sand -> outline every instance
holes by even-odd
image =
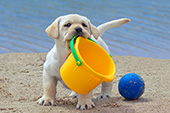
[[[57,90],[57,106],[41,106],[36,103],[37,99],[42,96],[42,76],[43,62],[44,64],[46,53],[10,53],[8,54],[0,54],[0,113],[17,112],[17,113],[21,112],[28,113],[56,113],[60,112],[63,113],[67,112],[71,113],[78,113],[80,112],[87,113],[122,113],[168,113],[170,110],[170,60],[166,59],[158,59],[146,58],[130,56],[113,56],[114,61],[116,65],[117,69],[116,77],[114,81],[112,93],[113,97],[108,99],[102,100],[97,100],[96,97],[100,91],[100,86],[95,89],[93,93],[93,100],[96,105],[94,109],[83,111],[75,109],[77,99],[73,99],[68,96],[71,91],[65,88],[59,83]],[[118,92],[118,82],[122,76],[129,72],[133,72],[138,74],[144,79],[145,83],[145,90],[144,94],[140,98],[136,100],[130,101],[125,100]]]

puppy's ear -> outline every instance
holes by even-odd
[[[85,17],[85,18],[89,24],[89,28],[90,28],[91,35],[93,35],[95,39],[98,39],[99,35],[100,37],[100,32],[99,31],[95,26],[91,24],[90,20]]]
[[[52,24],[47,27],[45,31],[49,37],[53,38],[54,39],[58,39],[59,35],[59,27],[60,17],[56,19]]]
[[[95,26],[90,23],[90,27],[91,35],[93,35],[95,39],[98,39],[99,35],[100,37],[100,32],[99,31]]]

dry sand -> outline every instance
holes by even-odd
[[[76,103],[76,99],[69,98],[70,91],[66,89],[59,83],[57,90],[58,91],[57,96],[57,106],[41,106],[36,103],[37,99],[42,96],[42,67],[45,60],[45,55],[47,54],[41,53],[11,53],[9,54],[0,54],[0,113],[17,112],[17,113],[22,112],[27,113],[56,113],[60,112],[64,113],[67,112],[71,112],[76,113],[74,112],[95,113],[126,113],[166,113],[170,112],[170,60],[160,59],[144,58],[140,57],[122,56],[114,56],[113,58],[116,65],[117,69],[116,79],[114,81],[112,93],[113,97],[109,99],[101,100],[94,99],[99,94],[100,86],[94,90],[93,95],[93,99],[96,106],[94,109],[83,111],[75,109]],[[129,72],[133,72],[138,74],[144,79],[145,83],[145,91],[141,98],[137,99],[139,100],[128,101],[124,99],[119,95],[117,85],[118,87],[118,82],[122,75],[123,75]]]

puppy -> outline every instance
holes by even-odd
[[[101,39],[101,37],[105,31],[114,27],[117,27],[130,21],[129,19],[125,18],[108,22],[101,25],[96,28],[96,27],[91,24],[91,23],[86,17],[75,14],[69,14],[71,15],[62,16],[56,19],[46,30],[47,35],[55,40],[55,44],[54,46],[46,56],[46,60],[43,66],[43,95],[37,102],[38,104],[47,106],[50,105],[55,105],[56,91],[57,82],[60,81],[64,84],[60,76],[60,68],[67,58],[71,52],[69,45],[69,44],[71,40],[74,36],[81,36],[85,38],[91,38],[97,42],[99,44],[109,53],[111,52],[105,42]],[[92,95],[91,91],[90,93],[84,95],[78,94],[78,102],[76,107],[83,110],[86,109],[90,109],[94,107],[95,105],[91,99]],[[99,98],[106,98],[111,97],[111,95],[112,83],[108,83],[104,82],[102,84],[101,95],[99,95]]]

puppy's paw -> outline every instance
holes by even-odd
[[[78,103],[76,107],[78,109],[84,110],[94,108],[95,106],[95,105],[91,99],[89,100],[82,100],[78,101]]]
[[[39,104],[45,106],[55,106],[56,104],[56,100],[54,99],[48,99],[44,97],[43,97],[39,99],[38,98],[37,104]]]
[[[102,99],[109,98],[113,97],[109,94],[101,94],[97,96],[97,99]]]

